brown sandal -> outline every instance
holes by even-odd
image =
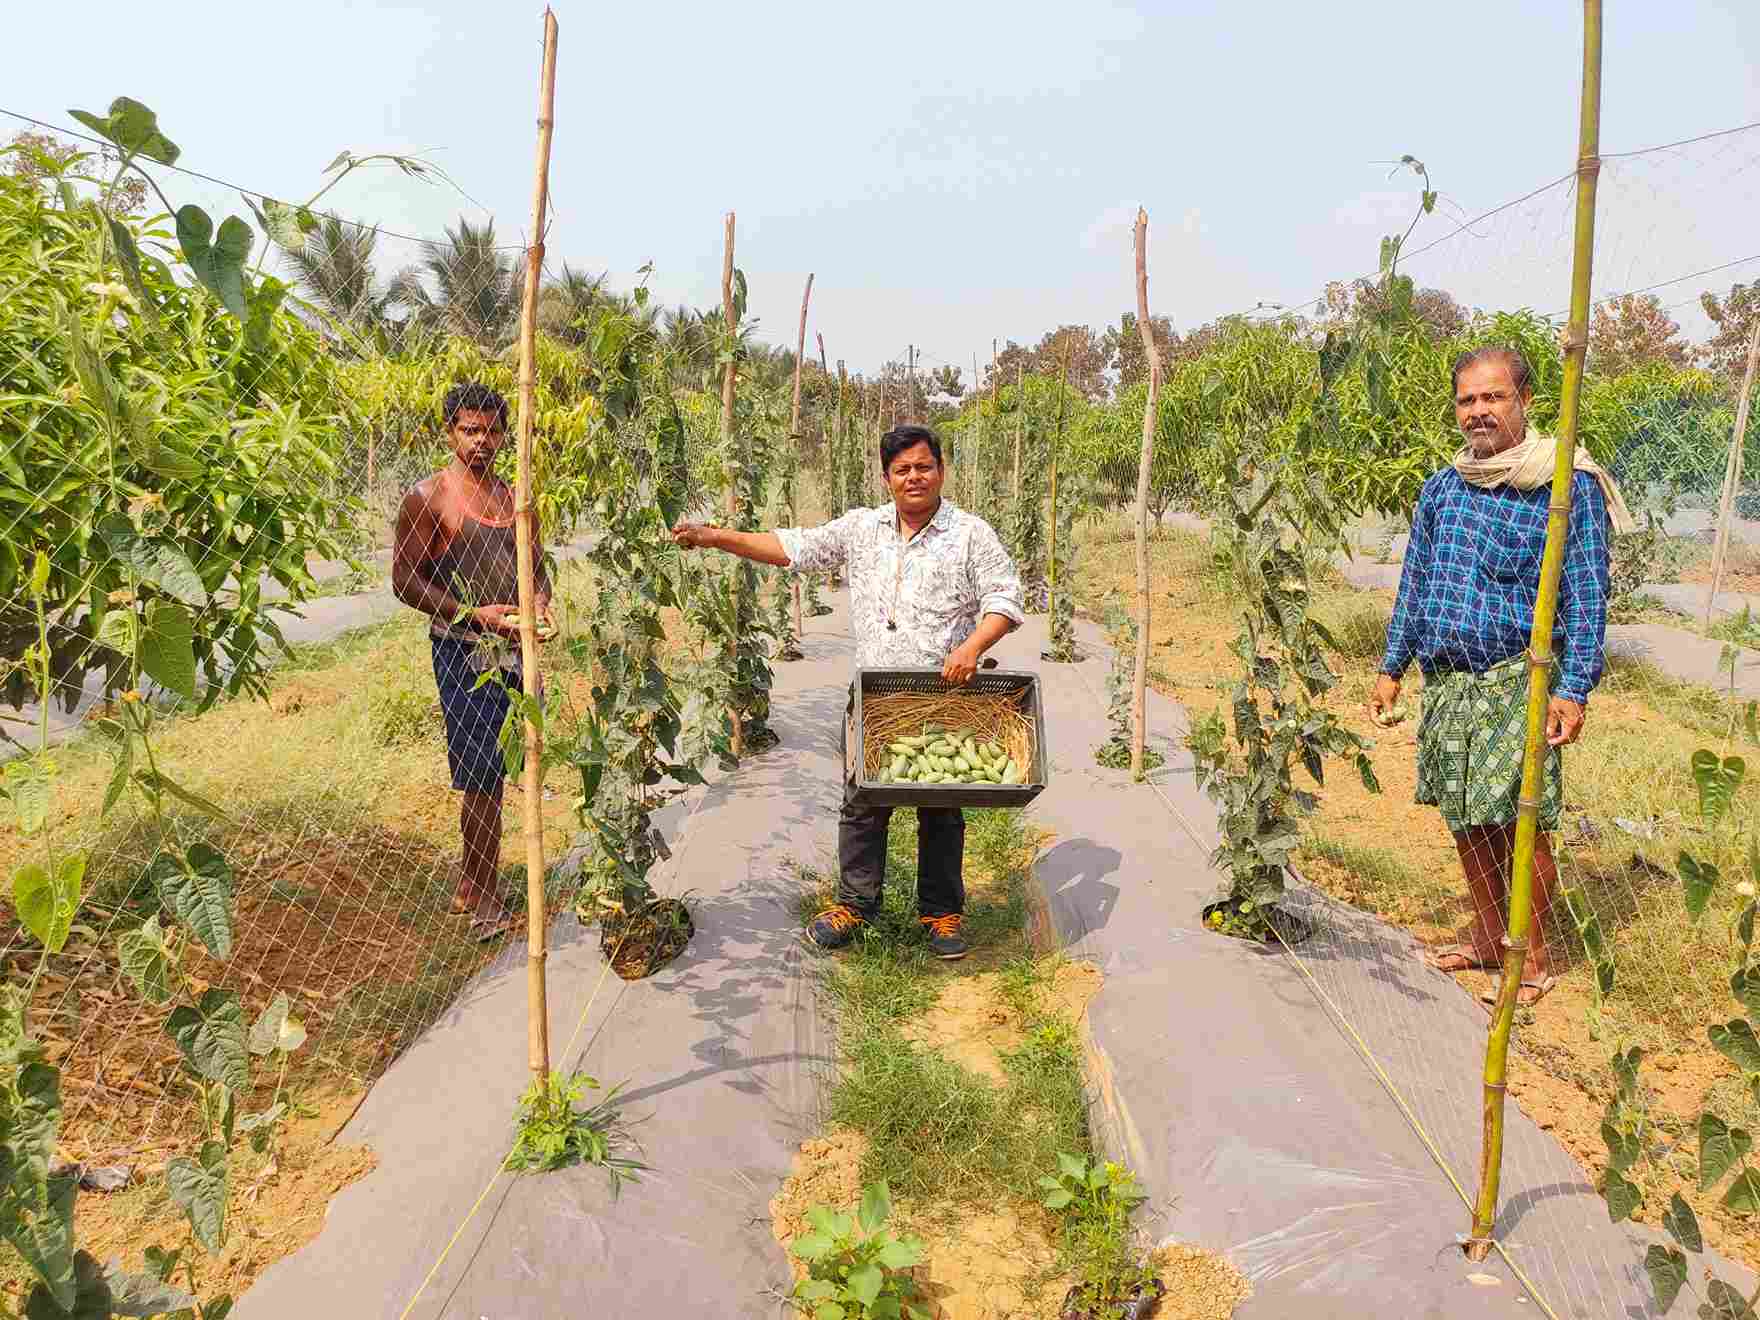
[[[488,943],[511,932],[517,923],[517,915],[511,911],[504,911],[493,917],[475,917],[470,924],[471,933],[479,942]]]
[[[1517,1001],[1518,1005],[1524,1007],[1534,1007],[1556,986],[1557,976],[1548,975],[1538,980],[1524,978],[1520,984]],[[1501,977],[1488,989],[1479,994],[1480,1001],[1487,1005],[1495,1005],[1501,986]],[[1521,992],[1526,990],[1536,991],[1533,998],[1524,1001],[1520,998]]]
[[[1480,956],[1470,943],[1460,942],[1427,951],[1425,960],[1436,970],[1452,975],[1468,971],[1494,969],[1500,964],[1496,961],[1480,961]],[[1460,959],[1464,965],[1459,967],[1441,967],[1441,959]]]

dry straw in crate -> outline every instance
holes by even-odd
[[[1007,694],[980,694],[963,691],[932,693],[902,692],[864,696],[863,703],[865,779],[874,780],[891,764],[890,744],[900,738],[921,735],[927,724],[936,724],[945,730],[970,729],[978,742],[996,742],[1024,773],[1022,782],[1033,783],[1037,770],[1034,762],[1034,721],[1022,711],[1026,688]]]

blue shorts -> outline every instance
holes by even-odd
[[[500,794],[505,776],[505,762],[498,738],[511,705],[501,684],[491,681],[476,687],[481,672],[472,666],[473,642],[430,635],[433,667],[444,720],[452,788],[466,792]]]

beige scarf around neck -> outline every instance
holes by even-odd
[[[1498,453],[1485,457],[1476,456],[1470,445],[1463,446],[1453,459],[1453,467],[1468,484],[1487,489],[1505,485],[1520,491],[1530,491],[1550,484],[1554,472],[1557,442],[1554,437],[1539,434],[1529,428],[1523,440]],[[1579,443],[1574,453],[1574,470],[1589,473],[1601,486],[1614,532],[1635,531],[1636,522],[1626,505],[1615,481]]]

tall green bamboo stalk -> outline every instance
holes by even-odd
[[[1584,0],[1584,43],[1579,140],[1578,183],[1570,315],[1565,344],[1561,407],[1546,540],[1530,638],[1526,739],[1509,889],[1509,906],[1501,982],[1487,1044],[1483,1078],[1483,1140],[1479,1190],[1466,1252],[1472,1260],[1483,1260],[1491,1249],[1500,1185],[1509,1040],[1529,943],[1534,863],[1549,694],[1552,634],[1568,531],[1581,387],[1587,343],[1598,172],[1602,57],[1602,0]]]
[[[536,378],[536,320],[548,206],[548,172],[554,124],[554,98],[558,24],[548,7],[544,15],[544,41],[540,80],[537,154],[530,242],[527,253],[519,337],[519,373],[515,493],[517,580],[523,689],[528,695],[542,692],[537,645],[536,566],[533,535],[537,524],[532,473]],[[546,978],[547,926],[542,817],[542,731],[528,714],[523,721],[525,756],[522,776],[528,898],[528,1055],[533,1081],[544,1082],[550,1071]]]

